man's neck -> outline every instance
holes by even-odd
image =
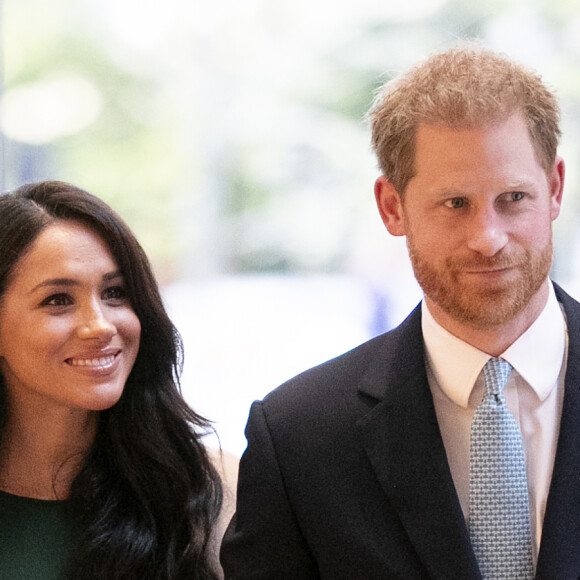
[[[530,327],[540,314],[545,306],[549,295],[549,280],[546,280],[539,290],[532,298],[526,307],[514,318],[500,325],[489,328],[475,328],[452,317],[429,298],[425,295],[425,301],[435,321],[452,334],[465,342],[494,357],[500,356],[510,346]]]

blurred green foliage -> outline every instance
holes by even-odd
[[[380,83],[429,53],[464,38],[478,38],[538,69],[562,96],[565,136],[563,147],[569,166],[566,209],[556,234],[568,242],[575,238],[575,225],[579,210],[576,196],[580,99],[580,8],[570,0],[472,2],[468,0],[414,0],[396,5],[373,0],[337,4],[323,0],[223,2],[217,5],[206,0],[52,0],[3,0],[4,179],[7,189],[28,181],[52,178],[71,181],[104,198],[125,217],[145,246],[163,280],[241,272],[340,272],[352,267],[352,250],[366,227],[376,171],[363,118]],[[38,111],[30,104],[21,123],[16,112],[28,89],[43,96]],[[573,268],[562,256],[557,262],[564,272]],[[77,121],[60,125],[54,121],[68,115]]]

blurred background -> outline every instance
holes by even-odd
[[[536,69],[558,93],[562,103],[564,137],[561,150],[568,164],[564,211],[555,226],[556,252],[553,277],[575,296],[580,296],[580,248],[578,179],[580,119],[580,5],[574,0],[405,0],[220,0],[0,0],[2,68],[0,95],[1,158],[0,179],[3,191],[34,180],[57,179],[73,182],[108,201],[132,227],[151,258],[173,320],[183,335],[186,354],[182,388],[190,404],[214,421],[223,448],[239,455],[245,447],[243,432],[250,403],[300,371],[335,356],[399,323],[420,298],[406,255],[404,239],[389,238],[374,207],[373,184],[378,174],[364,117],[378,86],[432,51],[445,48],[460,39],[476,38]]]

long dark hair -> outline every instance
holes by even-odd
[[[68,578],[120,580],[183,580],[216,578],[208,548],[212,529],[220,510],[222,495],[220,480],[199,438],[210,428],[209,423],[186,404],[179,391],[182,356],[181,338],[165,311],[156,281],[145,253],[123,220],[104,202],[79,188],[63,182],[50,181],[23,186],[13,192],[0,196],[0,303],[15,267],[29,246],[47,226],[59,220],[72,220],[84,224],[105,241],[124,276],[128,295],[142,328],[139,352],[121,398],[112,408],[101,412],[96,437],[81,470],[72,483],[68,503],[78,536],[68,565]],[[6,390],[4,380],[0,376],[0,439],[7,421]]]

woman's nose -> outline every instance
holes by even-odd
[[[91,305],[84,313],[79,325],[78,333],[80,337],[84,339],[97,338],[101,340],[110,340],[116,333],[116,327],[108,318],[100,305]]]

